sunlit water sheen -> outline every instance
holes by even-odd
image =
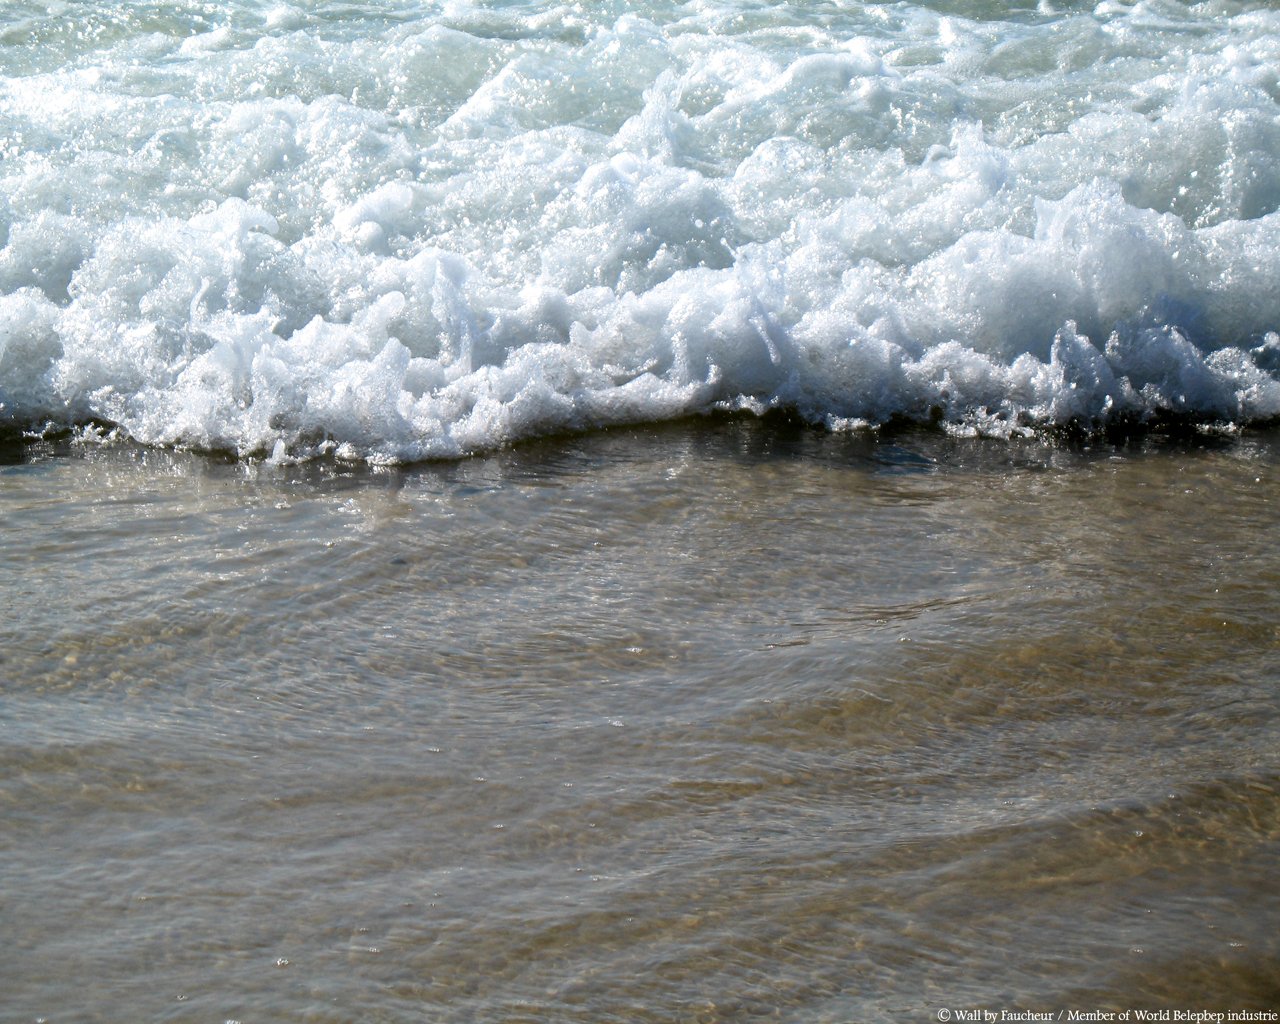
[[[954,431],[1013,435],[1038,425],[1173,417],[1242,424],[1280,416],[1280,11],[1263,2],[989,3],[739,2],[559,3],[399,0],[384,3],[11,0],[0,6],[0,428],[111,422],[138,440],[294,459],[323,454],[382,462],[468,454],[531,436],[710,412],[780,408],[838,429],[901,418],[941,421]]]
[[[0,937],[0,1020],[19,1021],[930,1021],[939,1008],[1277,1008],[1280,827],[1280,570],[1276,435],[1086,451],[905,433],[875,441],[741,419],[562,439],[468,462],[405,470],[230,463],[121,445],[11,448],[0,476]]]

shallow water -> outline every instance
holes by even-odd
[[[931,1020],[941,1007],[1276,1009],[1280,1001],[1275,868],[1280,850],[1280,556],[1275,547],[1280,438],[1272,433],[1076,450],[1027,442],[990,444],[923,433],[838,436],[776,422],[722,419],[556,439],[461,463],[381,470],[325,463],[274,467],[115,444],[11,445],[0,473],[0,821],[0,1019],[284,1021],[797,1021]]]
[[[1279,557],[1275,549],[1280,375],[1280,12],[1263,2],[650,2],[636,3],[20,0],[0,5],[0,861],[0,1020],[7,1021],[897,1021],[973,1007],[1042,1010],[1277,1008]],[[1055,445],[1034,432],[1101,437],[1138,424],[1157,431],[1122,445]]]

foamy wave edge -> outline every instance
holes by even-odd
[[[403,258],[371,250],[415,198],[408,185],[373,196],[336,219],[330,249],[344,241],[348,275],[363,272],[362,291],[346,314],[290,325],[273,293],[319,273],[306,251],[277,242],[271,216],[238,198],[187,221],[125,221],[98,239],[79,272],[84,280],[133,273],[134,283],[73,291],[62,305],[34,287],[0,297],[0,417],[11,429],[108,423],[137,441],[287,461],[325,456],[387,464],[464,457],[534,437],[725,411],[786,411],[835,430],[870,428],[899,419],[935,423],[950,431],[1008,438],[1066,425],[1087,429],[1173,418],[1204,424],[1241,426],[1280,419],[1280,334],[1256,329],[1280,246],[1280,214],[1192,230],[1175,217],[1129,206],[1112,183],[1094,182],[1055,202],[1039,202],[1034,236],[978,230],[911,267],[840,263],[818,230],[808,243],[785,250],[776,242],[742,246],[728,268],[686,267],[638,294],[601,286],[567,292],[542,281],[515,288],[494,282],[459,255],[428,248]],[[1245,345],[1218,340],[1253,329]]]

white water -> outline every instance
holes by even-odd
[[[29,429],[97,421],[144,441],[294,458],[322,453],[381,462],[466,454],[542,433],[729,409],[785,408],[836,428],[937,415],[952,430],[1007,434],[1046,424],[1183,414],[1201,422],[1245,424],[1280,414],[1280,13],[1263,3],[935,4],[702,0],[685,3],[338,2],[19,2],[0,6],[0,425]]]

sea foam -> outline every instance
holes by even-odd
[[[381,5],[180,5],[87,3],[77,19],[25,2],[0,11],[0,421],[16,429],[111,423],[138,440],[292,459],[325,453],[377,462],[460,456],[540,434],[726,410],[785,410],[836,429],[903,418],[936,421],[951,430],[1007,435],[1065,423],[1094,427],[1171,415],[1202,423],[1245,424],[1280,417],[1280,16],[1264,4],[1154,2],[1018,6],[689,3],[565,5],[401,2]]]

